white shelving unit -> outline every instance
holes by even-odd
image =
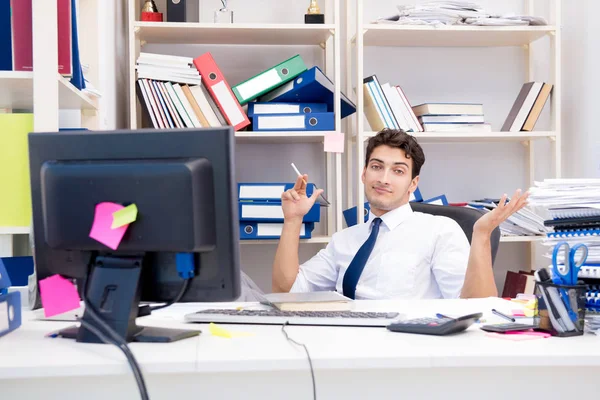
[[[325,24],[299,24],[295,23],[277,24],[240,23],[226,24],[205,23],[153,22],[139,21],[141,5],[140,0],[129,0],[128,18],[129,24],[129,112],[131,129],[141,128],[141,109],[135,91],[136,78],[135,65],[140,52],[146,44],[181,44],[277,46],[320,46],[326,54],[326,64],[323,70],[335,84],[335,98],[336,132],[342,132],[340,112],[341,63],[340,36],[340,0],[325,0],[324,8],[327,20]],[[302,243],[328,243],[332,234],[336,231],[342,229],[342,153],[324,153],[327,171],[325,191],[332,205],[327,210],[326,235],[301,240]],[[236,133],[236,144],[280,144],[323,143],[326,131],[308,132],[260,132],[242,131]],[[243,240],[240,244],[272,244],[277,242],[272,240]],[[238,82],[229,82],[231,86]]]
[[[356,32],[352,32],[353,21],[347,16],[347,53],[353,56],[348,57],[347,71],[352,71],[353,60],[356,64],[355,78],[347,77],[346,90],[350,93],[356,88],[357,117],[356,130],[347,141],[355,146],[356,162],[348,167],[353,169],[348,178],[349,187],[356,184],[355,200],[348,194],[349,204],[364,204],[364,186],[359,178],[362,173],[366,141],[377,133],[365,130],[365,122],[363,92],[363,71],[364,49],[369,46],[418,47],[431,47],[432,52],[437,47],[482,47],[521,46],[526,52],[526,74],[523,78],[523,83],[534,80],[534,60],[530,45],[537,40],[547,36],[550,38],[550,57],[548,61],[550,68],[550,83],[554,84],[550,104],[551,131],[474,133],[458,132],[419,132],[414,134],[420,143],[493,143],[511,141],[520,142],[528,148],[527,154],[528,168],[527,175],[529,185],[533,185],[535,170],[535,154],[532,142],[536,140],[549,140],[552,145],[553,176],[558,179],[561,175],[561,81],[560,64],[561,58],[560,33],[561,0],[549,0],[550,20],[548,26],[503,26],[493,27],[448,25],[444,26],[402,25],[364,23],[364,0],[356,0]],[[533,244],[542,240],[540,236],[514,237],[502,237],[501,242],[506,243],[524,242]],[[534,15],[533,0],[525,0],[525,14]],[[358,221],[362,224],[362,208],[358,207]],[[533,261],[533,251],[531,251],[531,261]]]
[[[76,109],[81,110],[83,126],[92,129],[97,128],[97,118],[98,102],[73,86],[68,79],[57,73],[57,61],[53,63],[48,61],[58,59],[57,29],[57,18],[49,18],[48,15],[57,15],[57,1],[32,0],[33,54],[34,68],[33,72],[13,71],[0,71],[0,108],[5,112],[16,110],[33,110],[34,118],[34,132],[50,132],[59,130],[59,109]],[[98,0],[79,1],[79,14],[78,27],[81,59],[90,64],[90,73],[85,75],[93,82],[98,82],[98,27],[97,10],[99,6]],[[13,235],[29,234],[31,226],[6,227],[0,226],[0,256],[11,256],[13,252]]]

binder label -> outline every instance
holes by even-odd
[[[252,79],[236,87],[240,95],[243,99],[247,99],[253,96],[258,93],[262,92],[272,87],[281,82],[281,79],[276,69],[271,69],[261,75],[255,79]]]
[[[282,207],[272,206],[257,205],[245,204],[242,208],[242,218],[246,218],[249,219],[253,218],[266,219],[283,219],[284,217],[283,211]]]
[[[245,185],[240,187],[239,199],[258,199],[262,198],[277,199],[281,198],[282,193],[285,191],[285,185],[274,186],[266,185]]]
[[[226,85],[225,81],[221,81],[213,86],[213,90],[222,107],[230,121],[229,121],[232,126],[235,126],[245,121],[243,114],[240,111],[233,96],[230,93]]]
[[[274,236],[281,236],[282,232],[283,224],[275,223],[267,224],[269,223],[257,223],[257,237]],[[300,236],[304,236],[306,234],[305,229],[305,224],[302,224],[301,229]]]
[[[258,129],[305,129],[305,117],[303,113],[298,116],[287,116],[283,117],[275,116],[271,116],[267,117],[263,116],[258,116]]]

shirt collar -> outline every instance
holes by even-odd
[[[386,213],[380,217],[382,221],[391,232],[394,229],[404,221],[410,216],[412,215],[413,211],[409,203],[408,203]],[[370,212],[369,215],[368,226],[371,226],[372,221],[377,218],[374,214]]]

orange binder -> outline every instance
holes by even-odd
[[[250,121],[232,91],[230,86],[215,62],[211,54],[208,52],[192,60],[202,78],[202,83],[207,89],[217,105],[222,112],[227,122],[237,131],[249,125]]]

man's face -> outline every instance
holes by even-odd
[[[413,160],[406,157],[404,150],[390,147],[386,145],[382,145],[375,148],[372,153],[368,163],[363,170],[362,181],[365,187],[365,194],[370,204],[371,209],[375,215],[380,216],[385,213],[407,203],[410,198],[410,193],[414,191],[418,184],[419,177],[412,178]]]

